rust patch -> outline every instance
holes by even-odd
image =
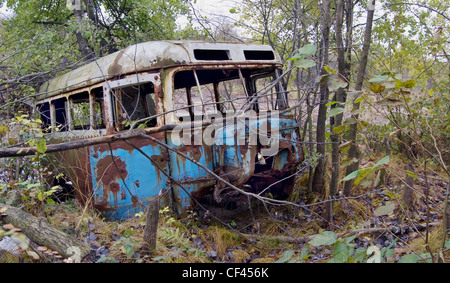
[[[97,171],[97,175],[96,179],[97,183],[101,182],[103,185],[103,194],[101,199],[98,204],[103,207],[108,207],[108,196],[110,192],[113,194],[114,204],[117,204],[118,199],[118,195],[120,191],[120,184],[116,181],[127,178],[128,173],[126,169],[126,164],[118,157],[106,156],[99,160],[96,167]],[[122,194],[121,196],[122,200],[123,198]]]
[[[155,170],[158,176],[158,183],[159,183],[161,179],[161,175],[160,168],[164,170],[165,167],[166,169],[166,160],[164,156],[162,155],[153,155],[149,158],[152,160],[152,165],[154,165]],[[135,183],[137,187],[139,187],[139,181],[137,181]],[[137,185],[136,183],[137,182]]]
[[[191,157],[196,161],[199,162],[202,155],[201,149],[200,151],[201,146],[193,145],[184,145],[178,149],[179,151]]]
[[[132,203],[132,207],[135,208],[138,206],[139,202],[139,200],[137,196],[133,196],[131,197]]]
[[[122,73],[123,66],[118,63],[118,62],[121,58],[124,53],[125,52],[121,51],[111,64],[108,69],[108,74],[111,75],[117,75]]]

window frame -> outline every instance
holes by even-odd
[[[160,95],[160,77],[159,73],[139,73],[141,74],[136,74],[119,79],[115,80],[109,80],[103,84],[103,93],[105,112],[105,121],[107,134],[111,134],[115,132],[115,117],[116,113],[114,99],[114,94],[112,92],[117,89],[126,87],[135,86],[142,84],[152,83],[154,88],[155,106],[155,111],[157,116],[158,114],[157,97],[161,96]],[[160,116],[156,117],[156,125],[162,124],[159,122]]]

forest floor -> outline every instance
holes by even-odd
[[[431,262],[431,257],[435,256],[442,244],[442,230],[443,206],[447,184],[437,173],[429,173],[428,178],[428,197],[424,177],[419,175],[414,181],[414,206],[407,210],[401,202],[404,184],[400,180],[388,175],[383,186],[375,187],[362,183],[353,190],[351,198],[337,197],[334,207],[333,224],[324,220],[326,202],[322,202],[320,195],[306,197],[304,185],[305,177],[298,179],[296,190],[289,200],[299,206],[275,206],[252,200],[250,209],[248,203],[233,210],[215,207],[208,207],[208,212],[201,211],[193,212],[186,218],[179,218],[172,214],[168,208],[161,208],[156,249],[151,254],[141,249],[146,215],[142,213],[131,219],[120,222],[106,221],[93,210],[84,210],[73,199],[56,205],[45,215],[49,222],[55,227],[88,243],[92,250],[87,262],[185,262],[189,263],[204,262],[247,263],[294,262],[329,262],[338,260],[338,243],[346,243],[350,248],[345,258],[345,262],[366,262],[373,258],[373,254],[381,253],[379,262],[398,262],[408,259],[405,255],[414,255],[416,261]],[[40,262],[44,259],[17,256],[10,261]],[[46,257],[46,261],[56,262],[69,261],[60,257]],[[449,246],[441,256],[446,262],[450,261]],[[389,166],[403,168],[400,164],[394,164],[397,160],[391,160]],[[317,243],[319,233],[322,237],[322,242]]]

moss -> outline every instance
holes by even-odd
[[[274,258],[264,257],[262,258],[258,258],[251,260],[251,263],[272,263],[276,260]]]
[[[236,249],[232,251],[232,258],[234,263],[243,263],[250,259],[250,254],[244,250],[240,249]]]
[[[210,245],[206,247],[209,250],[213,250],[217,251],[218,255],[222,258],[226,256],[226,252],[228,248],[233,248],[238,245],[242,244],[242,237],[235,233],[227,229],[216,226],[211,226],[206,229],[199,231],[199,236],[203,239],[205,243],[209,243],[213,242],[214,246]]]
[[[20,261],[19,257],[9,252],[5,251],[0,251],[0,263],[20,263]]]

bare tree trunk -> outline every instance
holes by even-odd
[[[446,242],[450,232],[450,201],[449,197],[450,191],[450,177],[448,180],[446,191],[446,196],[444,200],[443,219],[443,224],[442,222],[443,228],[443,234],[441,248],[444,249],[445,247]]]
[[[325,133],[326,113],[327,109],[326,104],[328,100],[328,94],[327,81],[323,82],[320,82],[320,95],[319,108],[317,122],[316,143],[317,141],[317,152],[322,155],[315,169],[313,180],[313,191],[319,193],[323,192],[324,181],[325,159]],[[327,74],[327,71],[323,67],[328,64],[328,60],[330,21],[330,8],[331,0],[324,0],[322,4],[322,17],[321,21],[322,29],[322,44],[321,51],[322,49],[321,75]]]
[[[91,49],[86,39],[85,39],[80,31],[76,31],[75,34],[76,37],[79,50],[82,54],[85,61],[87,61],[91,60],[95,58],[95,55]],[[81,26],[82,22],[83,8],[81,0],[72,0],[73,6],[74,17],[77,22]]]
[[[144,232],[143,240],[146,245],[146,249],[151,252],[156,249],[157,232],[159,217],[159,195],[149,202],[147,209],[146,220],[146,224]]]
[[[366,27],[364,37],[363,47],[355,85],[355,90],[359,92],[362,88],[365,72],[367,64],[371,38],[372,32],[372,25],[374,13],[375,4],[375,0],[371,0],[371,2],[368,2],[368,9],[367,14]],[[348,140],[355,141],[351,146],[348,152],[348,159],[352,160],[359,157],[356,140],[357,130],[357,123],[350,125],[350,131]],[[350,196],[354,180],[346,181],[344,185],[344,196]],[[358,169],[359,163],[358,161],[349,165],[346,169],[346,175],[347,175]],[[357,110],[360,106],[360,103],[354,103],[353,109]],[[358,119],[359,114],[354,114],[356,115],[352,115],[353,118]]]
[[[413,177],[412,177],[408,174],[406,174],[406,183],[404,187],[403,194],[403,200],[405,203],[406,207],[408,210],[412,208],[414,199],[413,196]],[[413,167],[410,162],[409,164],[405,166],[405,169],[411,171],[412,173]]]

